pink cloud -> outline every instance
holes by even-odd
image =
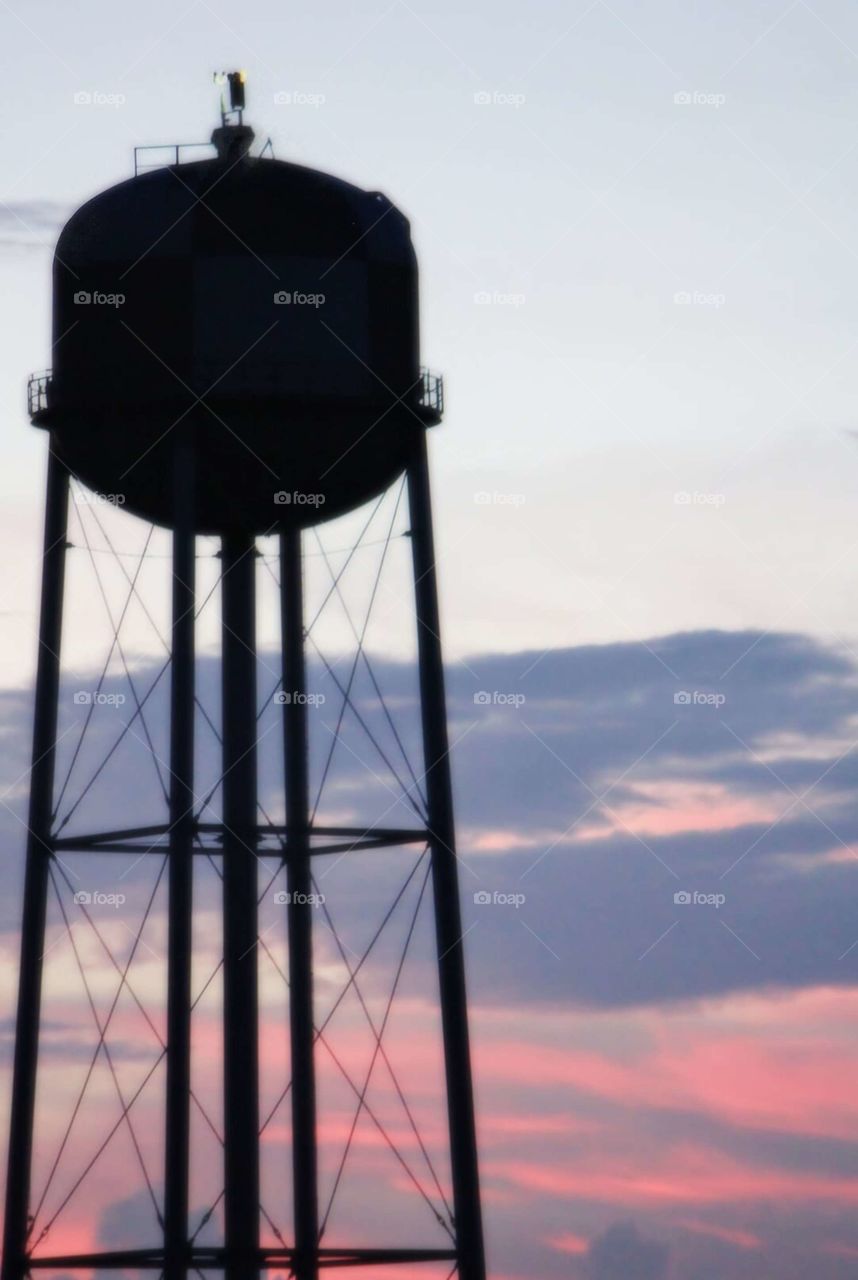
[[[751,1250],[762,1248],[763,1243],[760,1237],[751,1232],[694,1219],[680,1219],[677,1224],[689,1231],[722,1240],[735,1245],[740,1248]]]
[[[545,1240],[557,1252],[570,1255],[585,1255],[589,1249],[589,1242],[585,1237],[567,1232]]]
[[[566,1161],[561,1168],[513,1160],[493,1162],[488,1166],[493,1176],[503,1178],[526,1191],[568,1199],[597,1200],[627,1207],[640,1206],[746,1203],[773,1199],[792,1203],[827,1202],[844,1206],[858,1205],[858,1180],[745,1165],[712,1149],[685,1145],[665,1146],[658,1154],[646,1149],[634,1154],[599,1156],[597,1152],[588,1152],[579,1169],[571,1168]]]
[[[565,1088],[629,1106],[696,1111],[742,1127],[839,1137],[858,1136],[858,1100],[854,1088],[854,1048],[841,1036],[834,1042],[829,1027],[847,1025],[856,1012],[855,993],[832,993],[825,989],[765,1003],[759,997],[737,998],[703,1015],[679,1011],[673,1016],[647,1011],[628,1015],[629,1029],[634,1025],[645,1044],[631,1056],[541,1044],[537,1053],[530,1045],[508,1040],[485,1042],[478,1056],[478,1075],[482,1080],[543,1090]],[[600,1015],[592,1015],[595,1028],[600,1025]]]
[[[642,836],[664,836],[693,831],[719,831],[752,824],[773,822],[787,806],[788,798],[782,793],[761,798],[737,796],[722,784],[662,780],[636,783],[633,789],[641,798],[641,802],[630,801],[622,805],[612,806],[613,812],[605,815],[611,823],[610,836],[622,830],[624,825]]]
[[[820,1251],[831,1256],[853,1259],[858,1258],[858,1247],[841,1243],[833,1242],[822,1244]]]

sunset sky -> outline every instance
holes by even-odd
[[[0,501],[0,821],[7,861],[0,909],[3,1141],[16,974],[46,440],[26,422],[26,375],[50,365],[50,260],[57,231],[83,198],[132,174],[134,144],[206,141],[217,116],[213,69],[248,69],[248,120],[276,154],[385,192],[409,215],[421,266],[422,359],[445,374],[449,411],[430,435],[488,1247],[491,1280],[848,1280],[858,1276],[858,592],[856,353],[858,328],[858,12],[843,0],[635,4],[632,0],[454,4],[447,0],[314,5],[153,0],[145,6],[0,0],[0,37],[6,53],[0,222],[3,444]],[[152,1026],[126,989],[111,1016],[109,1043],[122,1087],[132,1093],[159,1059],[165,919],[160,864],[66,859],[49,923],[37,1199],[93,1052],[92,1014],[76,963],[82,961],[100,1017],[111,1011],[118,983],[95,934],[74,914],[76,889],[125,896],[92,912],[122,967],[151,895],[152,906],[129,972]],[[132,566],[146,527],[77,493],[72,535],[58,778],[73,768],[59,817],[74,806],[67,831],[160,820],[163,800],[139,721],[96,788],[74,805],[93,767],[131,718],[132,694],[116,651],[81,756],[73,753],[84,715],[74,693],[94,687],[111,642],[94,563],[118,609],[128,581],[103,552],[105,529]],[[320,871],[320,886],[354,959],[414,866],[388,941],[364,973],[368,1007],[380,1018],[426,865],[409,849]],[[391,1056],[438,1169],[441,1194],[449,1194],[429,916],[423,910],[389,1030]],[[429,1206],[364,1114],[326,1240],[363,1240],[374,1221],[406,1242],[444,1243]],[[51,1250],[150,1244],[158,1227],[130,1134],[123,1128],[44,1241]],[[410,756],[419,760],[407,540],[395,538],[367,644]],[[408,819],[397,781],[346,715],[321,816],[347,823],[387,808]],[[281,919],[272,890],[261,907],[272,954],[261,954],[263,1105],[274,1106],[289,1068]],[[121,633],[135,683],[146,690],[163,664],[169,539],[156,532],[140,582],[152,615],[133,605]],[[117,1117],[115,1085],[102,1058],[38,1222],[44,1227]],[[322,1183],[330,1191],[355,1104],[334,1057],[320,1048]],[[219,994],[216,982],[197,1009],[195,1090],[210,1115],[219,1108]],[[288,1107],[265,1128],[264,1205],[288,1239]],[[358,1079],[373,1057],[365,1013],[352,992],[331,1018],[331,1046]],[[367,1097],[423,1182],[429,1172],[388,1074],[378,1065]],[[338,716],[336,682],[311,654],[313,769],[318,782]],[[218,883],[200,868],[195,991],[218,963]],[[276,727],[269,686],[278,631],[273,591],[261,565],[260,735]],[[217,1145],[200,1110],[195,1113],[194,1207],[200,1218],[220,1191]],[[143,1163],[159,1170],[161,1077],[157,1067],[133,1114]],[[323,917],[318,928],[318,1011],[325,1016],[349,975]],[[216,601],[201,620],[200,698],[217,714]],[[351,634],[334,606],[314,633],[335,671],[349,673]],[[379,558],[377,545],[355,560],[345,587],[358,611]],[[325,557],[307,540],[310,603],[325,599]],[[165,687],[156,688],[147,727],[166,756]],[[336,566],[357,526],[352,517],[322,533]],[[218,773],[216,742],[201,726],[201,794]],[[387,732],[362,671],[358,703],[380,736]],[[216,583],[215,544],[200,540],[201,591]],[[263,797],[273,814],[281,803],[274,757],[263,768]]]

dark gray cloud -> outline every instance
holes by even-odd
[[[593,1241],[588,1251],[586,1275],[593,1280],[664,1280],[668,1272],[669,1249],[666,1245],[644,1238],[633,1223],[615,1223]]]
[[[858,781],[858,755],[852,749],[858,722],[858,671],[851,657],[805,636],[707,632],[547,653],[477,656],[449,667],[448,682],[466,922],[473,994],[483,1002],[605,1006],[664,1002],[759,988],[854,983],[858,968],[858,866],[848,850],[858,842],[858,822],[851,799]],[[101,692],[127,700],[98,706],[80,752],[76,741],[88,708],[74,700],[80,681],[65,683],[61,707],[60,785],[75,761],[58,813],[65,834],[164,819],[167,677],[163,677],[145,703],[145,730],[126,681],[110,677]],[[349,711],[339,723],[339,694],[332,674],[312,666],[309,686],[326,700],[311,709],[314,779],[320,779],[336,735],[336,748],[319,812],[328,818],[396,825],[419,824],[410,802],[420,795],[362,666],[357,670],[352,693],[365,727]],[[393,854],[374,878],[359,858],[318,867],[339,921],[372,919],[398,874]],[[29,715],[26,698],[6,694],[1,765],[10,785],[0,823],[10,847],[22,849]],[[262,797],[269,817],[283,815],[275,658],[263,653],[260,668],[260,734],[264,740]],[[138,920],[157,869],[145,862],[126,880],[127,863],[103,858],[66,857],[70,887],[109,890],[121,873],[131,922]],[[373,665],[418,780],[421,774],[415,674],[410,665],[375,659]],[[207,795],[219,777],[218,739],[200,716],[198,794]],[[217,726],[219,701],[217,663],[206,657],[200,662],[200,698]],[[674,803],[690,809],[676,829],[640,826],[640,814],[664,817],[662,792],[673,787]],[[0,907],[7,930],[18,922],[20,900],[12,874]],[[673,902],[681,891],[725,895],[720,907]],[[138,697],[144,698],[160,667],[135,668]],[[723,704],[675,702],[676,692],[723,697]],[[126,736],[92,787],[87,786],[123,729]],[[337,681],[347,683],[351,665],[344,659],[333,666]],[[525,895],[519,906],[494,902],[494,895]],[[217,792],[206,817],[217,818]],[[153,765],[147,735],[162,763]]]
[[[153,1239],[158,1239],[158,1222],[152,1198],[145,1189],[125,1199],[113,1202],[106,1206],[100,1217],[98,1228],[99,1243],[107,1249],[119,1249],[132,1247],[136,1244],[149,1245]]]

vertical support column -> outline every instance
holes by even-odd
[[[281,618],[283,669],[283,716],[287,838],[288,927],[292,1085],[291,1093],[295,1254],[292,1271],[297,1280],[315,1280],[318,1275],[318,1198],[313,1004],[311,876],[309,834],[308,748],[301,542],[300,530],[291,530],[281,535]]]
[[[256,1280],[258,1273],[259,1227],[259,1142],[257,922],[257,825],[255,589],[256,561],[254,537],[237,533],[223,539],[222,615],[223,825],[224,1083],[224,1131],[226,1280]]]
[[[485,1280],[485,1267],[463,951],[442,654],[428,467],[425,433],[421,432],[408,473],[409,502],[414,573],[425,777],[427,795],[438,962],[456,1234],[460,1280]]]
[[[48,464],[38,652],[20,965],[12,1088],[4,1233],[3,1280],[19,1280],[27,1271],[26,1259],[42,977],[42,968],[51,846],[51,827],[55,767],[69,480],[67,471],[51,448]]]
[[[191,1006],[194,789],[195,654],[194,643],[195,585],[195,466],[191,430],[178,433],[173,460],[173,520],[169,817],[170,823],[168,953],[167,1042],[164,1226],[164,1280],[185,1280],[188,1267],[188,1209],[190,1162]]]

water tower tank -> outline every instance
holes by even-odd
[[[51,429],[62,459],[76,476],[96,491],[123,495],[126,508],[155,523],[171,523],[170,460],[179,433],[191,434],[198,465],[196,524],[200,533],[253,532],[303,525],[342,513],[380,492],[406,464],[422,428],[440,418],[440,384],[419,367],[417,267],[407,219],[387,198],[309,168],[248,154],[253,132],[240,124],[215,131],[216,158],[144,172],[97,195],[75,212],[60,235],[54,263],[54,367],[50,379],[33,387],[33,420]]]

